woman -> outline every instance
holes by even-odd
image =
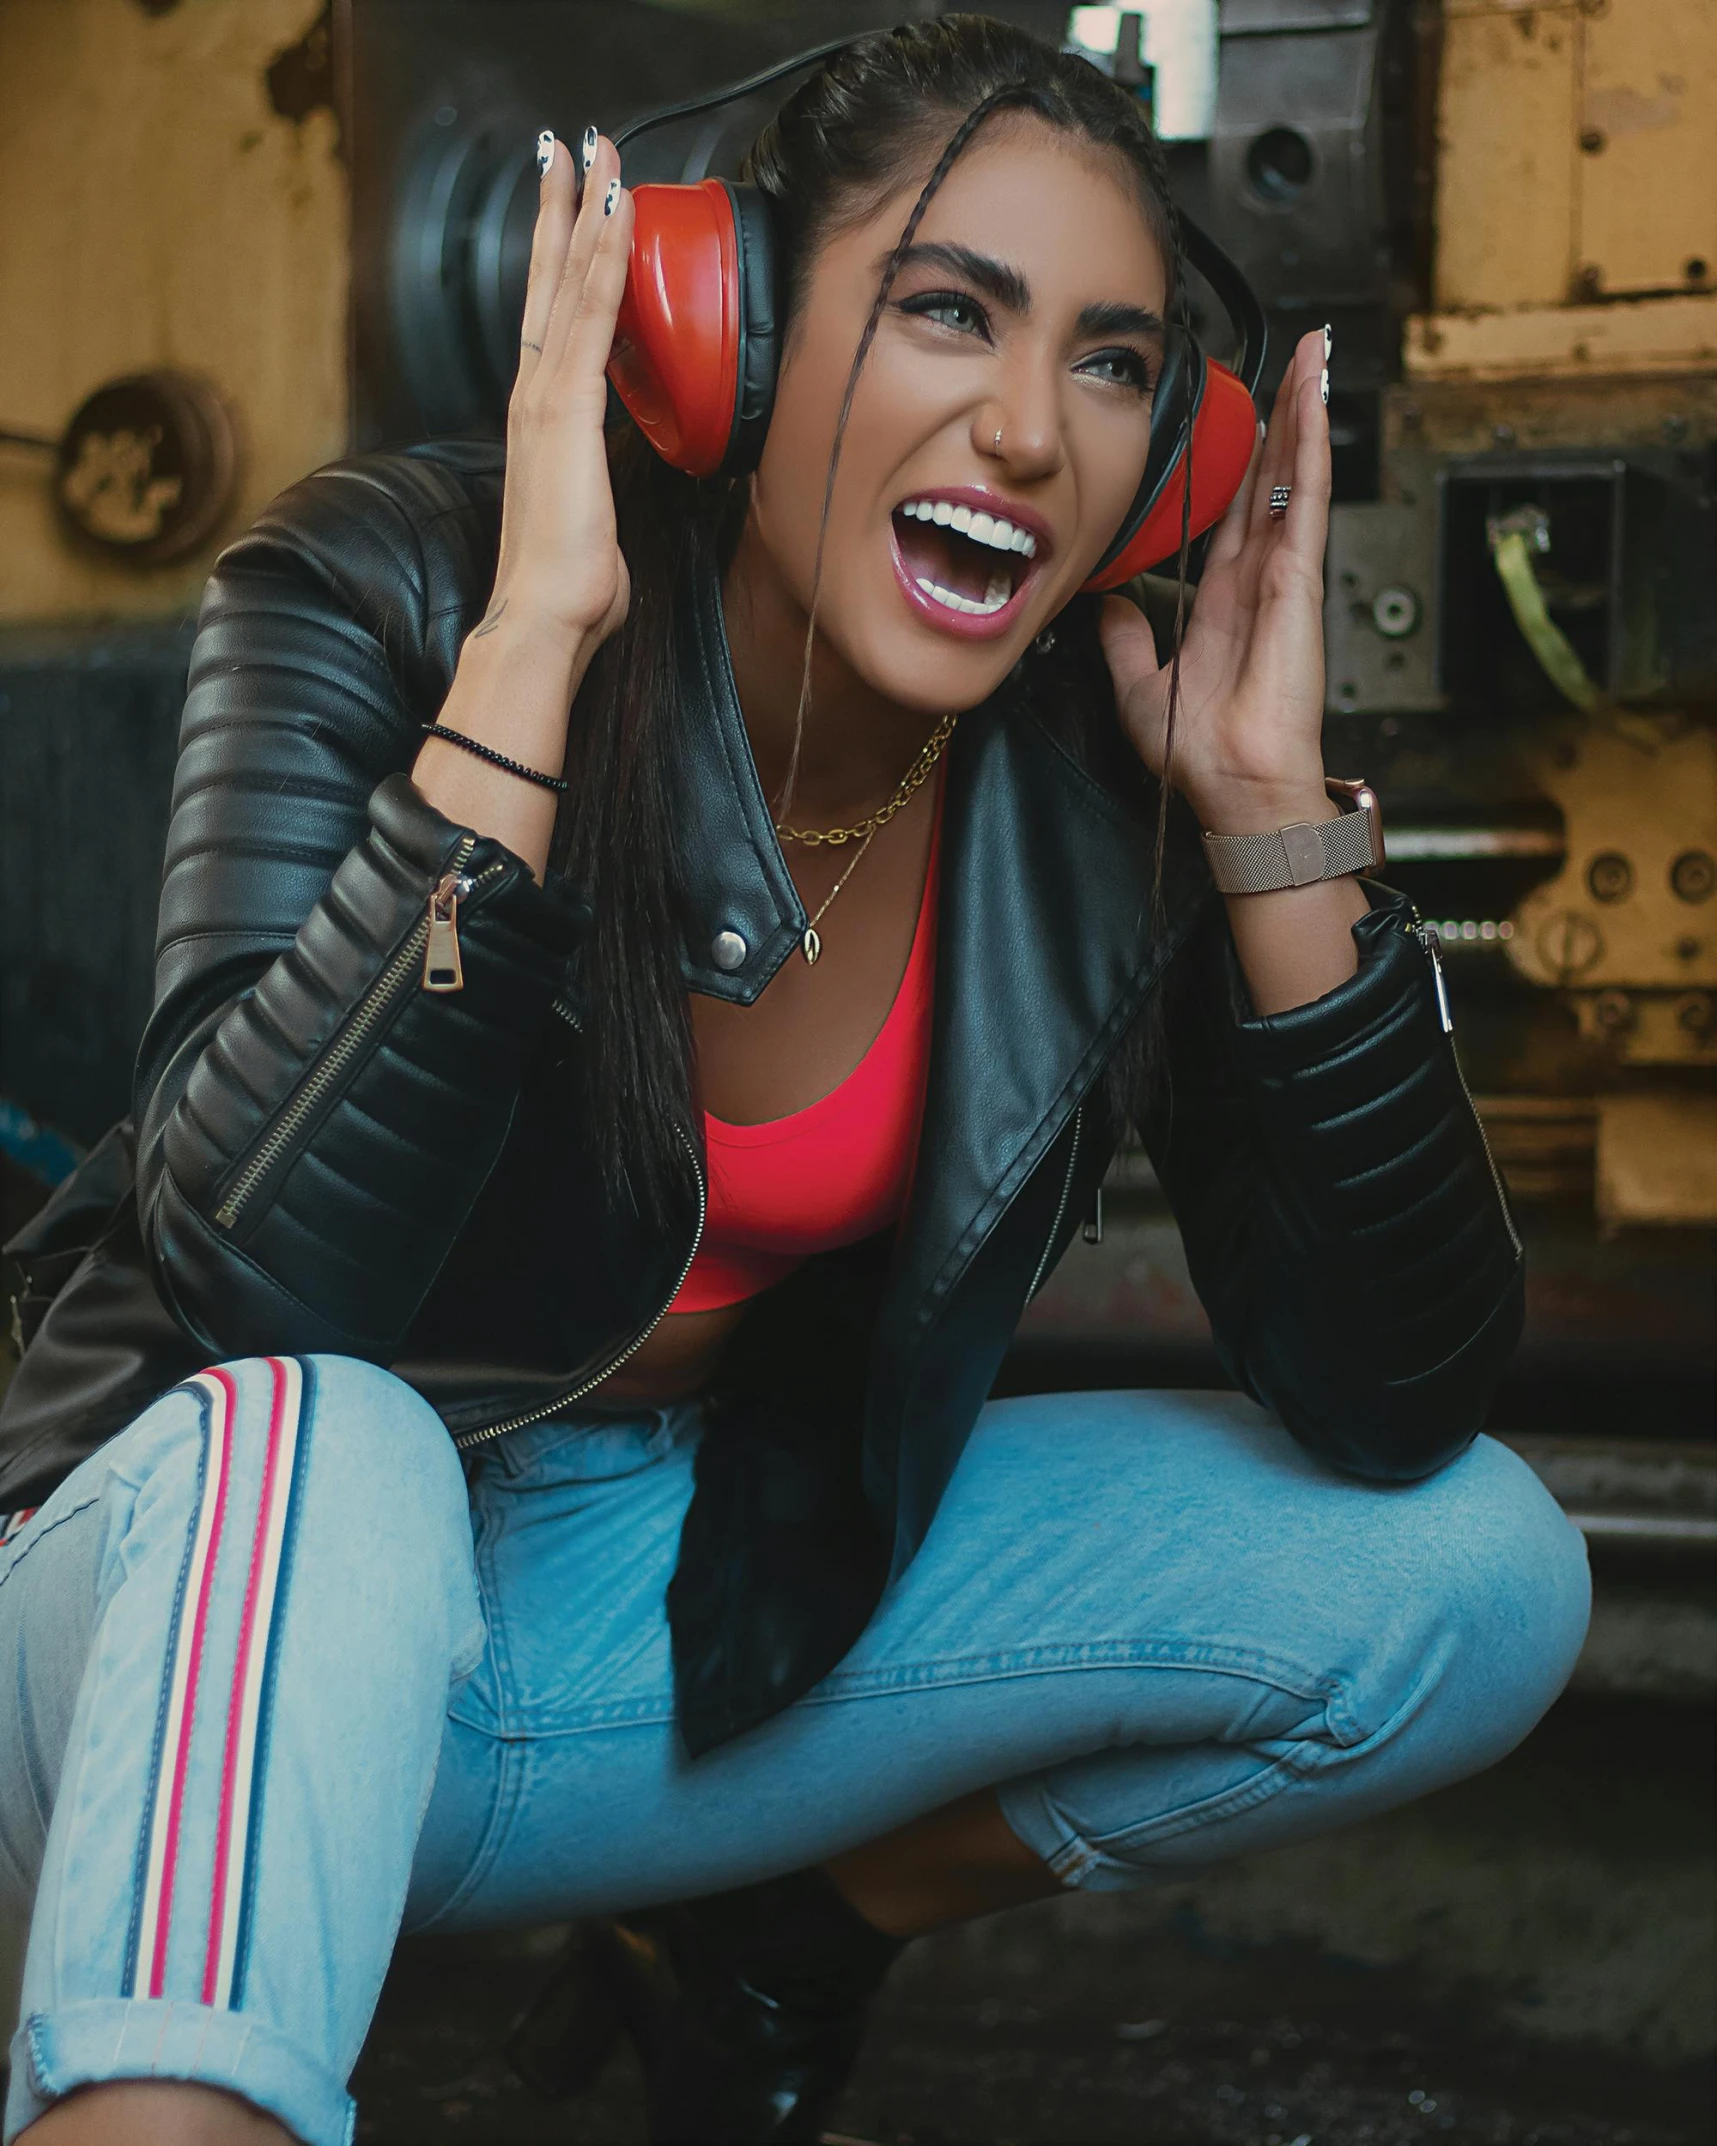
[[[1220,899],[1196,841],[1325,820],[1319,582],[1328,486],[1325,337],[1295,352],[1253,473],[1217,534],[1172,682],[1136,609],[1077,597],[1138,487],[1175,268],[1162,164],[1134,103],[1085,64],[971,16],[865,39],[803,84],[753,153],[794,272],[777,403],[754,479],[693,483],[602,428],[633,210],[608,141],[548,149],[506,453],[429,447],[326,470],[289,494],[217,566],[194,659],[163,894],[157,1003],[138,1069],[137,1191],[39,1324],[7,1403],[5,1497],[42,1506],[6,1543],[0,1613],[21,1668],[0,1774],[5,1863],[35,1913],[7,2128],[37,2141],[347,2139],[346,2085],[396,1933],[681,1904],[655,1925],[680,1988],[650,2052],[656,2138],[812,2137],[888,1960],[913,1932],[1070,1886],[1113,1887],[1308,1835],[1486,1766],[1521,1738],[1566,1680],[1586,1618],[1580,1541],[1522,1464],[1475,1432],[1520,1320],[1520,1252],[1452,1055],[1431,958],[1399,898],[1350,877]],[[1019,1311],[1084,1215],[1128,1116],[1150,1146],[1239,1395],[1103,1394],[984,1402]]]

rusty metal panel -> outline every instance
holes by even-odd
[[[1670,1092],[1608,1096],[1600,1099],[1596,1151],[1596,1203],[1600,1221],[1610,1225],[1643,1222],[1711,1226],[1717,1223],[1717,1095]]]
[[[1517,310],[1413,316],[1406,323],[1403,348],[1404,371],[1412,378],[1610,377],[1632,374],[1672,374],[1717,363],[1717,295],[1677,294],[1598,305],[1530,305]]]
[[[1583,57],[1575,209],[1577,278],[1593,295],[1709,288],[1717,262],[1717,0],[1597,0],[1582,22]]]
[[[1703,726],[1680,735],[1638,723],[1624,733],[1594,727],[1546,759],[1542,780],[1565,814],[1567,848],[1564,869],[1523,901],[1507,951],[1520,972],[1532,982],[1562,988],[1636,987],[1688,992],[1717,986],[1717,899],[1713,898],[1710,861],[1717,848],[1717,739]],[[1701,873],[1685,860],[1705,859]]]
[[[1446,20],[1440,94],[1435,303],[1440,308],[1550,306],[1566,300],[1570,289],[1580,17],[1574,7],[1457,7]]]
[[[55,434],[90,390],[116,377],[166,364],[207,378],[236,406],[242,444],[239,500],[227,523],[188,560],[151,572],[67,543],[55,520],[50,485],[13,455],[0,494],[0,618],[7,622],[173,616],[194,606],[219,541],[247,525],[279,490],[345,447],[348,205],[321,0],[208,0],[198,7],[144,8],[129,0],[52,0],[52,5],[0,5],[0,320],[0,409],[7,424]]]
[[[1402,503],[1340,503],[1332,509],[1325,575],[1326,702],[1334,711],[1438,710],[1444,702],[1435,679],[1436,621],[1436,523],[1433,515]]]
[[[1599,440],[1616,452],[1636,447],[1696,448],[1717,441],[1717,376],[1669,376],[1496,382],[1476,380],[1420,381],[1389,391],[1384,401],[1385,497],[1397,496],[1402,484],[1423,492],[1433,473],[1429,461],[1419,468],[1418,457],[1479,454],[1496,449],[1587,448]]]

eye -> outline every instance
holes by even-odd
[[[1088,354],[1075,368],[1083,375],[1112,383],[1138,394],[1150,393],[1155,383],[1151,365],[1143,353],[1129,346],[1115,346]]]
[[[960,333],[978,335],[988,340],[990,325],[985,308],[968,293],[956,290],[934,290],[910,296],[899,301],[899,311],[912,316],[927,319]]]

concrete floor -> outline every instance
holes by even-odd
[[[1710,2146],[1717,1916],[1711,1825],[1712,1719],[1708,1712],[1589,1697],[1566,1700],[1517,1754],[1487,1775],[1337,1838],[1141,1895],[1074,1898],[925,1941],[898,1968],[832,2136],[894,2146],[1057,2142],[1057,2146],[1384,2146],[1443,2137],[1484,2146]],[[555,1932],[403,1946],[358,2077],[361,2141],[398,2146],[444,2139],[493,2146],[613,2146],[640,2139],[638,2078],[627,2056],[589,2094],[561,2107],[534,2101],[507,2074],[498,2044],[544,1974]]]

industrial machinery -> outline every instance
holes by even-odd
[[[1626,1439],[1643,1470],[1604,1494],[1651,1530],[1650,1441],[1709,1437],[1717,1174],[1717,0],[1164,0],[1134,8],[984,0],[990,9],[1078,47],[1150,104],[1187,208],[1244,267],[1268,308],[1277,367],[1298,332],[1330,322],[1336,491],[1327,570],[1328,764],[1370,778],[1383,797],[1392,879],[1439,925],[1466,1072],[1529,1245],[1529,1331],[1497,1420],[1529,1436]],[[349,440],[354,446],[502,427],[536,193],[529,145],[546,119],[568,135],[750,72],[816,42],[938,8],[930,0],[344,0],[267,73],[276,113],[335,102],[349,188]],[[42,1010],[0,1039],[0,1089],[81,1139],[121,1100],[145,975],[149,909],[133,796],[126,816],[133,887],[124,962],[109,902],[91,916],[91,874],[23,873],[0,918],[7,1002]],[[1030,1311],[1014,1368],[1019,1379],[1221,1375],[1144,1159],[1124,1156],[1092,1223]],[[99,698],[87,648],[0,653],[0,712],[13,765],[41,773],[6,840],[13,858],[50,854],[44,807],[69,764],[67,695]],[[694,117],[639,143],[634,179],[730,171],[767,98]],[[136,760],[146,828],[158,826],[183,632],[164,620],[132,647],[133,699],[164,711]],[[1715,1542],[1711,1484],[1686,1447],[1663,1517],[1692,1510]],[[99,941],[115,974],[65,987]],[[241,423],[247,382],[218,378]]]
[[[1717,9],[1710,0],[1573,0],[1543,8],[1477,0],[1162,0],[1153,8],[1011,5],[998,9],[1083,48],[1153,105],[1186,203],[1240,261],[1269,307],[1279,360],[1304,328],[1330,321],[1337,493],[1328,564],[1329,759],[1377,782],[1386,803],[1392,874],[1444,928],[1472,1078],[1516,1196],[1584,1202],[1604,1225],[1717,1221],[1717,532]],[[669,42],[652,8],[526,0],[486,13],[483,39],[456,0],[351,0],[356,426],[364,439],[500,424],[535,197],[527,150],[545,79],[611,120],[809,41],[894,18],[899,9],[855,4],[687,10]],[[766,105],[693,119],[640,144],[638,176],[691,176],[730,167]]]

